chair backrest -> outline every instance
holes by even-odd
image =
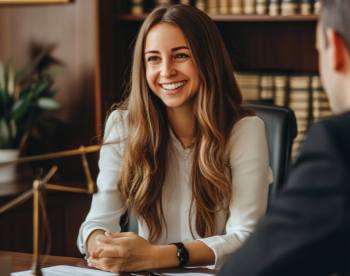
[[[272,186],[270,186],[270,200],[281,187],[287,175],[290,166],[291,156],[291,150],[293,141],[297,134],[297,126],[294,112],[289,108],[263,104],[244,104],[245,107],[253,111],[264,121],[267,134],[267,139],[269,151],[270,165],[273,173],[274,181]]]

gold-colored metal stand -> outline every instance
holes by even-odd
[[[87,188],[82,188],[68,187],[55,184],[48,184],[49,181],[59,168],[57,166],[53,166],[45,176],[44,178],[34,180],[31,190],[25,192],[16,198],[0,208],[0,214],[1,214],[12,208],[21,204],[33,196],[33,259],[31,271],[32,271],[32,275],[38,276],[42,276],[40,257],[40,211],[42,212],[43,222],[44,227],[48,230],[48,221],[43,196],[43,192],[47,190],[78,193],[92,194],[94,191],[95,184],[92,178],[91,173],[86,156],[87,153],[97,152],[101,147],[97,145],[84,148],[86,147],[81,147],[78,149],[70,150],[47,154],[21,158],[14,161],[8,162],[0,163],[0,167],[15,163],[24,163],[33,161],[55,159],[55,158],[66,157],[77,155],[81,155],[82,166],[83,168],[87,183]]]

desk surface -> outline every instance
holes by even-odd
[[[26,270],[30,270],[32,263],[32,254],[15,252],[5,251],[0,251],[0,256],[10,256],[12,260],[12,268],[11,272],[14,272]],[[47,256],[46,260],[42,265],[42,267],[47,267],[57,265],[68,265],[88,268],[85,260],[81,258],[66,257],[56,256]],[[200,272],[208,274],[215,275],[216,270],[212,270],[205,268],[195,268],[191,269],[170,269],[158,270],[165,275],[169,272],[182,272],[182,273],[186,271],[187,273],[192,272]],[[125,275],[129,275],[129,273],[125,273]],[[148,276],[148,273],[144,274]]]
[[[12,260],[12,272],[27,270],[31,270],[32,260],[32,254],[15,252],[4,251],[0,251],[0,256],[10,256]],[[45,256],[41,259],[45,261],[46,262],[42,264],[42,267],[45,267],[57,265],[67,265],[83,267],[88,267],[84,259],[80,258],[67,257],[53,256],[47,256],[46,260],[44,260]]]

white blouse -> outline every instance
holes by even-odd
[[[196,231],[195,222],[195,216],[192,212],[191,221],[194,237],[192,236],[189,221],[191,198],[191,187],[190,178],[192,162],[192,149],[184,149],[179,141],[170,130],[171,140],[168,155],[165,180],[163,188],[162,202],[164,214],[167,225],[167,232],[163,231],[155,244],[166,244],[174,242],[187,242],[195,240],[200,240],[213,250],[215,257],[215,267],[220,266],[227,255],[235,251],[249,236],[253,231],[259,219],[264,215],[267,205],[268,186],[272,181],[272,174],[269,165],[268,151],[264,124],[262,120],[256,116],[250,116],[242,119],[234,125],[227,148],[232,172],[232,187],[233,192],[230,207],[230,216],[226,223],[223,213],[219,213],[217,219],[217,231],[218,235],[206,238],[201,238]],[[81,253],[86,254],[86,241],[90,233],[97,229],[113,232],[120,232],[119,218],[126,210],[117,187],[117,180],[120,172],[123,150],[123,143],[112,143],[101,147],[99,166],[100,171],[97,180],[98,192],[93,195],[91,208],[85,220],[82,224],[79,232],[77,244]],[[116,141],[126,136],[127,129],[126,124],[127,111],[118,110],[111,113],[107,121],[105,133],[105,143]],[[138,218],[138,228],[140,237],[147,239],[149,235],[149,230],[144,220]]]

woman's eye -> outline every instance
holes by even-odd
[[[175,58],[180,59],[184,59],[189,57],[189,55],[185,53],[179,53],[175,55]]]
[[[146,61],[147,59],[147,62],[155,62],[159,60],[159,57],[157,56],[151,56],[147,57]]]

